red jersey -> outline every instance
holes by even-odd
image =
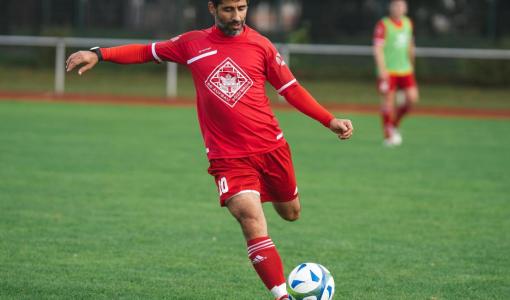
[[[154,59],[158,61],[172,61],[187,66],[191,71],[196,89],[198,118],[207,153],[209,159],[243,157],[271,151],[285,144],[283,134],[271,109],[268,97],[265,92],[266,79],[279,93],[298,83],[292,73],[270,41],[246,25],[242,34],[234,37],[227,36],[215,26],[208,29],[188,32],[165,42],[153,43],[151,47]]]

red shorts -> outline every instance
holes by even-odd
[[[287,144],[267,153],[239,158],[215,159],[210,160],[209,174],[214,176],[220,197],[220,202],[221,206],[225,206],[226,201],[231,198],[240,194],[250,192],[259,194],[262,202],[286,202],[294,200],[298,195],[295,175],[289,145]]]
[[[402,75],[404,76],[396,75],[390,75],[388,80],[384,80],[378,79],[377,84],[378,91],[382,94],[386,94],[386,93],[395,91],[399,89],[408,89],[417,86],[415,76],[413,73],[408,75]]]

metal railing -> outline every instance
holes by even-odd
[[[0,46],[54,47],[56,48],[55,59],[55,77],[54,92],[57,94],[63,94],[65,90],[65,70],[66,50],[68,47],[88,49],[94,46],[109,47],[128,44],[147,44],[154,41],[138,39],[82,38],[69,37],[65,38],[55,37],[19,36],[8,36],[0,35]],[[364,56],[372,56],[372,47],[368,46],[343,45],[299,44],[276,44],[276,46],[289,65],[292,54],[335,55]],[[491,60],[495,59],[504,60],[510,60],[510,50],[484,49],[435,48],[422,48],[418,47],[416,51],[417,57],[478,59]],[[178,84],[177,79],[177,64],[173,63],[167,63],[166,88],[166,96],[170,98],[176,96]]]
[[[150,40],[134,39],[115,39],[93,38],[77,38],[71,37],[67,38],[49,37],[23,36],[4,36],[0,35],[0,45],[7,46],[20,46],[43,47],[56,47],[55,60],[55,74],[54,93],[62,95],[65,91],[65,78],[66,74],[65,70],[66,50],[69,47],[88,49],[96,45],[103,47],[110,47],[127,44],[146,44],[151,42]],[[173,97],[177,96],[177,64],[168,62],[167,67],[166,92],[166,97]]]

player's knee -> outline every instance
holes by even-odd
[[[297,221],[300,217],[301,210],[300,206],[296,206],[289,209],[283,214],[280,216],[285,220],[291,222]]]
[[[288,215],[282,216],[284,220],[291,222],[293,222],[297,221],[300,217],[300,211],[293,211],[293,212],[286,214]]]

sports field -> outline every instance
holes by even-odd
[[[83,76],[79,76],[75,73],[69,73],[66,78],[66,92],[85,95],[95,95],[140,96],[151,98],[165,97],[165,67],[156,65],[122,65],[106,64],[98,67]],[[479,86],[430,83],[419,81],[421,97],[420,106],[425,107],[456,107],[482,109],[501,109],[510,110],[510,87],[483,87]],[[329,79],[320,77],[312,79],[299,77],[300,81],[321,103],[332,104],[338,103],[345,104],[377,105],[378,101],[375,81],[371,79],[367,81],[356,79],[343,78]],[[0,94],[5,91],[22,92],[39,92],[52,93],[54,86],[54,70],[45,68],[37,68],[2,66],[0,70]],[[183,99],[194,100],[195,92],[191,75],[181,67],[178,82],[178,96]],[[267,93],[274,100],[278,99],[274,89],[268,84]]]
[[[248,261],[240,230],[226,210],[219,208],[213,179],[206,173],[207,163],[193,108],[19,102],[0,101],[0,298],[5,299],[271,299]],[[387,149],[381,146],[379,119],[374,115],[350,115],[357,129],[352,141],[341,142],[317,123],[295,112],[277,111],[278,116],[292,149],[303,206],[302,219],[295,223],[284,223],[267,205],[270,233],[280,250],[287,273],[298,263],[309,261],[321,263],[330,269],[336,281],[336,299],[510,299],[510,157],[510,121],[414,116],[403,124],[404,144],[401,148]]]

